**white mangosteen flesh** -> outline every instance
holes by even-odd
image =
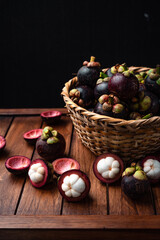
[[[30,169],[28,173],[30,180],[35,183],[39,183],[39,182],[43,181],[45,172],[45,170],[41,163],[36,163],[32,165],[31,165]]]
[[[102,175],[103,178],[111,179],[115,178],[120,171],[120,165],[118,161],[112,157],[105,157],[107,158],[103,158],[98,162],[97,167],[98,172]]]
[[[76,174],[71,174],[70,176],[66,176],[63,180],[63,182],[61,187],[67,197],[78,197],[85,191],[86,185],[83,179]]]
[[[148,160],[144,162],[144,164],[143,169],[146,174],[148,178],[153,179],[160,179],[160,162],[158,160],[152,159],[148,159]]]

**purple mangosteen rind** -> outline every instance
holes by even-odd
[[[27,141],[26,142],[32,145],[34,145],[39,137],[41,136],[43,129],[34,129],[32,130],[31,130],[23,134],[23,138]],[[35,132],[38,132],[38,134],[34,136],[32,134],[33,133]],[[31,137],[30,135],[31,134]]]
[[[95,175],[101,182],[106,183],[112,183],[120,179],[122,175],[123,169],[124,171],[124,166],[123,162],[120,158],[120,157],[114,154],[110,153],[105,153],[103,154],[102,154],[95,159],[93,166],[93,171]],[[120,163],[120,170],[116,177],[114,179],[104,178],[102,176],[98,171],[97,169],[97,165],[100,160],[104,158],[106,158],[107,157],[112,157]]]
[[[31,159],[28,158],[28,157],[20,155],[14,155],[16,156],[12,156],[8,158],[5,162],[5,166],[8,171],[13,174],[18,175],[26,174],[31,164]],[[14,162],[14,161],[16,158],[18,162],[18,160],[21,161],[23,160],[21,159],[24,159],[29,163],[24,166],[22,163],[22,167],[17,167],[19,168],[14,167]],[[13,163],[13,166],[11,166],[11,161],[12,163],[13,161],[12,165]]]
[[[87,196],[89,193],[91,185],[89,177],[82,171],[80,170],[72,169],[74,170],[70,170],[63,173],[58,179],[58,189],[63,198],[67,200],[69,202],[78,202],[82,200],[87,197]],[[85,190],[81,195],[82,196],[76,197],[70,197],[66,196],[64,191],[63,191],[61,186],[62,186],[64,178],[67,176],[70,176],[72,174],[76,174],[84,180],[86,189]]]
[[[80,165],[78,161],[74,159],[70,158],[59,158],[55,160],[52,163],[54,171],[54,175],[55,174],[58,176],[62,175],[65,172],[69,170],[74,169],[80,170]],[[67,163],[69,162],[71,163],[67,169],[68,170],[64,170],[65,166],[66,168],[66,163]],[[59,170],[57,169],[58,165],[60,162],[64,162],[61,164],[61,168],[60,169],[62,170]]]
[[[48,125],[51,124],[57,123],[61,118],[62,117],[62,113],[59,111],[44,111],[46,112],[42,112],[40,115],[43,121],[47,123]]]
[[[3,151],[6,145],[6,139],[2,136],[0,134],[0,153]]]
[[[33,182],[30,178],[29,176],[29,178],[32,185],[36,188],[41,188],[50,183],[53,182],[53,174],[54,172],[52,164],[42,159],[37,159],[33,160],[29,168],[30,171],[31,166],[37,163],[41,163],[43,165],[41,166],[45,168],[45,175],[43,181],[42,181],[37,184]]]

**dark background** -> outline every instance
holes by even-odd
[[[65,82],[72,78],[72,73],[76,73],[81,66],[84,60],[89,60],[90,56],[94,55],[98,61],[100,61],[103,67],[109,67],[118,63],[126,62],[128,66],[132,65],[153,67],[160,62],[159,58],[160,52],[160,24],[159,1],[138,1],[88,0],[52,0],[48,1],[20,0],[13,1],[5,0],[0,2],[0,27],[1,31],[0,38],[0,108],[43,107],[63,107],[64,103],[60,93]]]

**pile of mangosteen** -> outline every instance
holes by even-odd
[[[132,71],[127,67],[126,63],[121,64],[117,64],[111,67],[107,70],[102,70],[100,63],[95,61],[95,57],[91,56],[90,62],[86,61],[83,62],[83,66],[78,70],[77,75],[77,83],[71,88],[69,92],[69,96],[73,102],[82,107],[90,111],[103,115],[115,118],[119,118],[128,120],[132,120],[145,119],[154,116],[159,115],[160,111],[160,68],[159,64],[155,69],[151,69],[147,72],[140,72],[140,73]]]

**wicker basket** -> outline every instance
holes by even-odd
[[[160,150],[160,117],[155,116],[148,119],[138,120],[126,120],[113,118],[97,114],[89,111],[79,106],[72,101],[69,97],[69,90],[74,86],[77,81],[77,77],[75,77],[67,82],[61,93],[77,133],[83,144],[92,151],[95,155],[99,155],[103,153],[110,152],[114,153],[118,155],[125,161],[136,160]],[[130,67],[130,69],[139,72],[146,71],[150,68],[138,67]]]

